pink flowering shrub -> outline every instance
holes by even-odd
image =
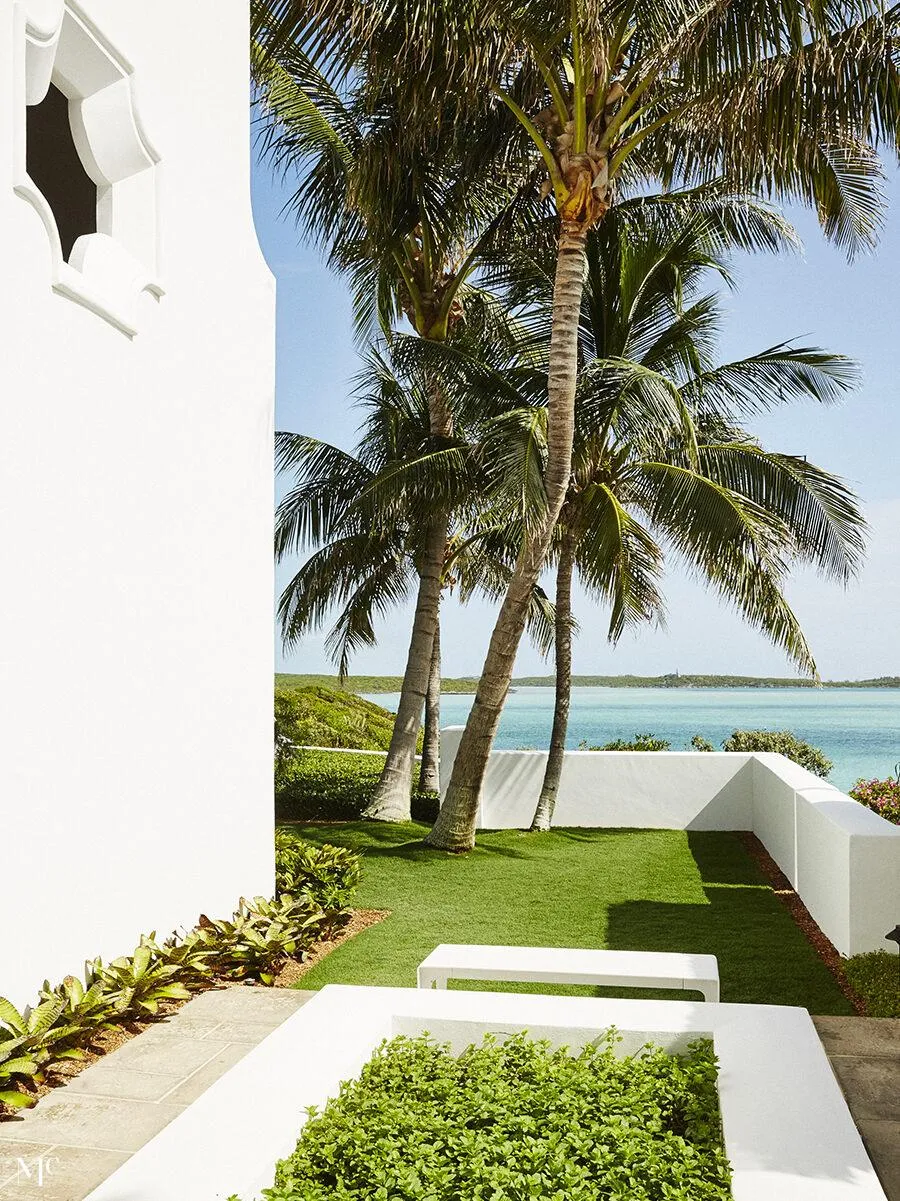
[[[848,794],[871,809],[887,820],[900,825],[900,779],[889,778],[885,780],[858,780]]]

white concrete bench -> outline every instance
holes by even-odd
[[[479,980],[699,990],[707,1002],[718,1002],[720,993],[718,966],[715,956],[664,952],[451,944],[441,944],[418,966],[418,988],[446,988],[449,979]]]

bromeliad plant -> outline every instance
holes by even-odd
[[[132,956],[123,956],[105,964],[99,958],[87,963],[83,981],[69,975],[55,988],[45,980],[38,1004],[21,1012],[7,999],[0,997],[0,1111],[33,1105],[36,1088],[45,1082],[47,1070],[60,1061],[80,1058],[100,1031],[137,1021],[145,1022],[161,1015],[169,1003],[190,998],[191,991],[210,986],[218,980],[254,979],[269,985],[288,958],[301,958],[311,946],[348,920],[348,905],[359,879],[359,858],[342,848],[313,846],[284,836],[276,841],[279,880],[297,891],[293,896],[285,889],[274,901],[259,897],[250,902],[242,898],[233,919],[214,921],[202,916],[198,928],[158,943],[155,933],[142,937]]]
[[[34,1103],[32,1097],[15,1086],[20,1084],[35,1085],[43,1083],[46,1068],[51,1061],[79,1057],[80,1051],[68,1044],[78,1029],[67,1024],[57,1025],[63,1012],[63,1002],[58,999],[51,999],[21,1013],[6,998],[0,998],[0,1101],[14,1108],[20,1108]]]
[[[199,942],[209,949],[214,972],[218,977],[229,980],[252,978],[270,986],[285,962],[330,932],[343,914],[327,912],[308,896],[293,897],[285,894],[270,901],[258,896],[251,901],[242,898],[232,920],[214,920],[202,915],[197,933]]]
[[[343,910],[358,885],[360,876],[360,861],[357,855],[345,848],[329,845],[317,846],[297,839],[279,828],[275,835],[276,861],[276,891],[278,895],[287,893],[293,896],[306,895],[326,910]]]
[[[132,956],[119,957],[105,967],[99,959],[92,965],[99,981],[103,981],[116,1012],[141,1018],[158,1015],[161,1003],[189,999],[191,994],[187,987],[176,979],[180,973],[180,964],[164,961],[152,935],[149,939],[142,939]]]

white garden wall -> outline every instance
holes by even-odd
[[[85,957],[128,952],[140,933],[195,923],[200,912],[228,914],[239,896],[272,889],[271,704],[271,551],[274,286],[254,235],[249,193],[248,0],[81,0],[0,0],[0,263],[0,421],[0,518],[3,552],[3,625],[0,641],[0,793],[2,800],[3,913],[0,922],[0,995],[28,1002],[43,979],[79,970]],[[51,78],[68,97],[73,136],[98,190],[98,235],[82,237],[64,263],[53,217],[27,179],[26,101],[41,99]]]
[[[883,937],[900,920],[900,827],[891,824],[814,775],[778,754],[670,752],[568,752],[565,758],[554,822],[555,826],[753,831],[782,869],[823,931],[843,955],[893,947]],[[524,828],[530,825],[548,756],[543,751],[493,751],[487,768],[478,819],[480,829]],[[462,731],[460,727],[442,730],[441,786],[446,791]]]

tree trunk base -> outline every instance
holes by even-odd
[[[412,821],[410,798],[397,797],[387,795],[374,800],[361,814],[362,820],[392,823]]]

